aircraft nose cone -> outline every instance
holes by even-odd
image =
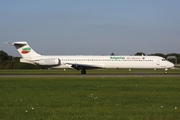
[[[168,65],[169,69],[170,68],[174,67],[174,64],[170,62]]]

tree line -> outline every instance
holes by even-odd
[[[41,67],[25,63],[21,63],[20,61],[20,57],[14,57],[9,55],[5,52],[4,51],[0,51],[0,69],[40,69]],[[149,54],[148,56],[160,56],[166,58],[169,56],[175,56],[177,59],[177,61],[174,59],[169,59],[169,61],[173,62],[175,64],[177,62],[177,64],[180,64],[180,54],[175,53],[171,53],[166,55],[161,53],[157,53],[153,54]],[[146,54],[142,52],[138,52],[134,55],[142,55],[146,56]],[[115,55],[113,52],[111,55]]]
[[[33,65],[29,64],[23,63],[20,62],[20,57],[14,57],[9,55],[5,52],[4,51],[0,51],[0,69],[40,69],[40,67],[38,66]]]

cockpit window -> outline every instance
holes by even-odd
[[[163,60],[162,58],[162,61],[166,61],[165,57]]]

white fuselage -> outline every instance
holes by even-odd
[[[60,61],[60,65],[51,67],[54,68],[72,68],[71,66],[72,64],[76,64],[89,65],[96,66],[99,68],[119,68],[138,69],[164,69],[171,68],[175,65],[161,57],[157,56],[45,56],[43,55],[41,56],[29,58],[32,62],[34,60],[49,59],[58,58]],[[21,62],[26,62],[26,58],[22,58]]]
[[[174,66],[174,64],[166,60],[165,59],[165,58],[157,56],[119,56],[121,55],[115,56],[51,56],[41,55],[37,53],[30,47],[26,41],[17,41],[19,42],[14,42],[10,44],[14,46],[15,46],[18,51],[21,55],[22,57],[20,60],[20,62],[28,63],[41,66],[43,67],[54,68],[73,68],[77,70],[81,70],[82,75],[83,74],[86,74],[86,69],[90,69],[107,68],[119,68],[138,69],[165,69],[165,74],[166,72],[167,74],[166,70],[169,68],[175,67]]]

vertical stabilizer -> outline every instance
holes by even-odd
[[[38,56],[42,56],[41,55],[37,53],[30,47],[26,41],[21,41],[17,42],[14,42],[10,44],[16,47],[16,48],[23,58],[29,58]]]

